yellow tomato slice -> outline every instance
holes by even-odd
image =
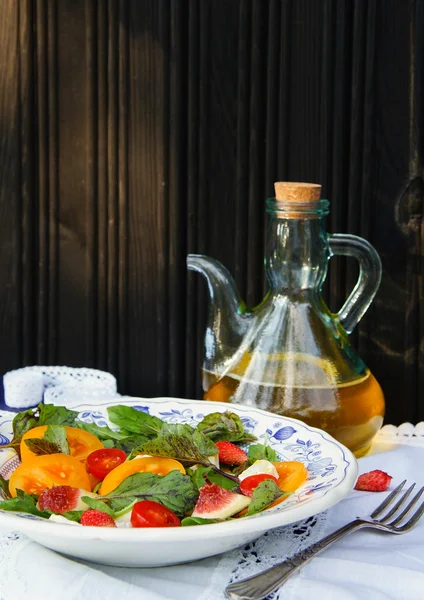
[[[303,463],[296,461],[285,461],[281,462],[272,462],[277,471],[279,476],[278,482],[277,484],[280,489],[285,492],[293,492],[301,486],[306,480],[308,476],[308,472]]]
[[[118,466],[107,475],[103,481],[98,493],[101,495],[105,495],[117,488],[124,479],[133,474],[139,472],[148,472],[163,476],[174,470],[178,470],[185,475],[185,468],[181,463],[173,459],[153,456],[149,457],[135,458]]]
[[[103,448],[102,442],[96,437],[90,433],[78,428],[65,426],[65,428],[71,456],[83,462],[92,451]],[[36,427],[26,432],[22,438],[20,446],[21,457],[21,461],[24,462],[36,456],[29,448],[25,442],[26,439],[35,438],[39,439],[43,437],[47,429],[47,425]]]
[[[12,497],[16,497],[17,493],[19,489],[29,494],[35,494],[40,495],[44,489],[55,486],[64,485],[91,491],[91,487],[89,478],[84,466],[80,461],[73,457],[65,454],[57,454],[37,456],[33,458],[29,458],[14,471],[9,481],[9,489]]]

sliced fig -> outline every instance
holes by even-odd
[[[54,487],[45,489],[39,497],[37,504],[37,508],[40,510],[49,510],[55,513],[61,514],[70,511],[85,511],[90,507],[80,499],[85,496],[93,498],[98,498],[97,494],[79,488],[75,488],[68,486],[52,486]]]
[[[216,484],[205,483],[199,490],[199,497],[193,512],[191,516],[209,519],[225,519],[230,517],[244,509],[251,503],[251,499],[246,496],[232,492],[221,487]]]

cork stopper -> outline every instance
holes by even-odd
[[[296,202],[296,201],[305,203],[310,202],[316,202],[320,200],[321,194],[321,185],[312,183],[288,182],[275,182],[274,186],[275,190],[275,196],[277,200],[290,201]]]

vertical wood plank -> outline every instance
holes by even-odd
[[[21,323],[23,306],[20,300],[20,287],[22,283],[22,274],[21,253],[23,248],[22,231],[20,220],[22,215],[21,192],[19,176],[21,168],[21,136],[19,114],[20,99],[19,76],[20,72],[19,47],[20,36],[19,25],[19,7],[13,0],[7,0],[0,3],[0,125],[1,130],[0,141],[0,233],[2,241],[0,256],[0,273],[2,284],[0,299],[0,321],[2,328],[2,334],[0,338],[0,353],[3,371],[15,367],[22,359],[22,335],[23,331]]]

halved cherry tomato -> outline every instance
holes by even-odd
[[[240,490],[244,495],[248,496],[252,496],[254,489],[263,481],[268,480],[272,480],[276,483],[278,483],[278,479],[269,474],[261,473],[263,474],[258,474],[249,476],[242,480],[240,484]]]
[[[37,456],[22,463],[13,473],[9,481],[9,489],[12,497],[16,497],[18,490],[22,490],[26,493],[40,495],[46,488],[50,488],[54,486],[65,485],[86,490],[91,492],[91,487],[88,475],[83,464],[77,459],[65,454],[56,454]]]
[[[180,520],[174,512],[159,503],[152,501],[147,500],[138,502],[133,506],[131,516],[131,525],[136,528],[145,527],[175,527],[181,525]]]
[[[285,461],[281,462],[272,462],[277,471],[279,476],[278,483],[278,487],[285,492],[293,492],[305,482],[308,476],[308,472],[303,463],[296,461]]]
[[[103,448],[98,450],[97,450],[88,455],[86,464],[87,470],[99,480],[103,480],[111,471],[126,461],[126,453],[121,450],[113,448]]]
[[[65,426],[65,428],[71,456],[81,461],[85,460],[89,454],[98,449],[103,448],[103,443],[96,437],[90,433],[78,428]],[[39,439],[43,437],[47,429],[47,425],[34,428],[25,433],[21,440],[20,449],[22,462],[26,462],[27,460],[36,456],[29,448],[25,442],[26,439],[35,438]]]
[[[173,459],[153,456],[147,457],[135,458],[118,466],[105,477],[98,493],[101,495],[105,495],[117,488],[120,483],[130,475],[139,472],[148,472],[160,475],[165,475],[173,470],[178,470],[185,475],[184,466],[179,462]]]

